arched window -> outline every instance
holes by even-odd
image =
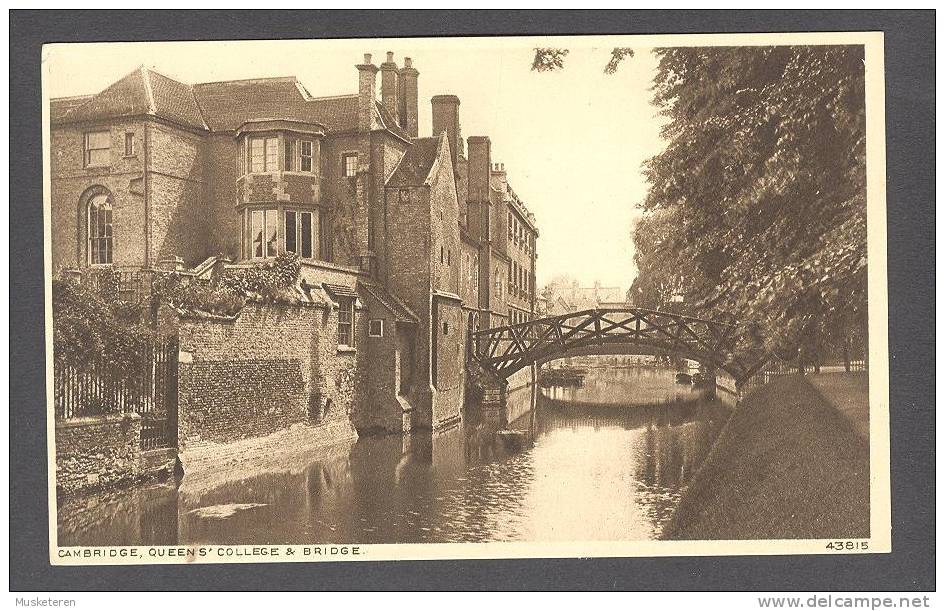
[[[88,199],[87,210],[88,261],[90,265],[104,265],[112,263],[114,246],[113,241],[112,210],[111,196],[106,192],[98,192]]]

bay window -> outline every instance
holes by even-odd
[[[251,234],[251,258],[265,258],[278,256],[278,233],[277,210],[252,210],[250,222]]]
[[[249,142],[250,158],[250,172],[255,173],[269,172],[278,170],[279,161],[278,146],[279,139],[275,136],[262,138],[250,138]]]
[[[313,142],[309,140],[302,140],[299,144],[299,171],[306,172],[314,172],[313,160],[314,156],[313,151]]]
[[[284,167],[286,171],[293,171],[296,167],[295,160],[296,162],[295,153],[295,140],[287,138],[284,142]]]
[[[281,210],[274,208],[249,210],[245,214],[244,235],[248,236],[245,242],[248,259],[262,259],[275,257],[284,252],[294,253],[305,259],[326,259],[321,248],[321,214],[317,211],[307,211],[295,209],[287,209]]]
[[[285,210],[284,216],[285,251],[297,254],[301,257],[307,259],[314,258],[316,254],[315,242],[314,238],[319,233],[315,227],[318,222],[318,217],[315,213],[291,210]]]

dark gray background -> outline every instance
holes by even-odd
[[[238,12],[56,11],[10,11],[10,443],[10,586],[13,591],[112,590],[533,589],[712,590],[934,590],[934,236],[934,11],[897,11],[445,12]],[[48,560],[43,272],[43,234],[40,57],[43,42],[507,35],[834,31],[885,31],[888,237],[889,274],[893,554],[887,555],[594,559],[110,567],[50,567]]]

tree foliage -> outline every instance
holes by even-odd
[[[860,46],[757,47],[670,48],[657,50],[658,68],[654,84],[654,102],[667,119],[662,133],[669,146],[645,165],[649,189],[634,237],[639,274],[630,293],[645,306],[660,307],[672,293],[682,294],[692,314],[733,317],[753,324],[770,349],[815,353],[832,341],[843,342],[866,327],[866,206],[864,52]]]
[[[98,282],[80,283],[74,280],[54,279],[52,286],[53,328],[53,346],[54,362],[57,367],[68,366],[80,371],[87,370],[96,362],[106,364],[104,371],[119,378],[123,375],[141,370],[145,364],[148,346],[155,338],[155,331],[141,324],[136,312],[118,300],[117,282],[113,282],[113,273],[107,269],[99,272]]]
[[[543,72],[548,71],[554,71],[563,68],[565,57],[569,54],[569,49],[551,48],[535,48],[535,54],[532,67],[533,71]]]
[[[543,72],[557,71],[563,69],[565,64],[565,58],[570,53],[569,49],[559,48],[549,48],[535,48],[535,54],[532,66],[532,71]],[[634,56],[634,52],[632,48],[626,47],[614,47],[611,52],[611,56],[603,71],[606,74],[611,75],[616,73],[620,64],[626,59]]]
[[[293,289],[298,283],[301,271],[301,263],[297,254],[285,253],[257,265],[227,269],[210,283],[196,282],[178,273],[170,273],[155,280],[152,288],[155,298],[165,302],[176,308],[226,316],[238,313],[248,299],[269,303],[297,303],[298,296]]]

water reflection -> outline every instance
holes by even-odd
[[[434,434],[361,438],[355,445],[304,465],[208,482],[185,477],[179,489],[171,485],[151,486],[116,494],[68,501],[59,508],[60,545],[194,544],[207,543],[236,544],[442,542],[467,541],[633,540],[654,538],[670,516],[682,490],[704,458],[726,419],[729,410],[674,382],[672,372],[640,368],[591,370],[582,388],[536,390],[535,386],[513,392],[505,409],[495,414],[470,410],[462,426]]]

